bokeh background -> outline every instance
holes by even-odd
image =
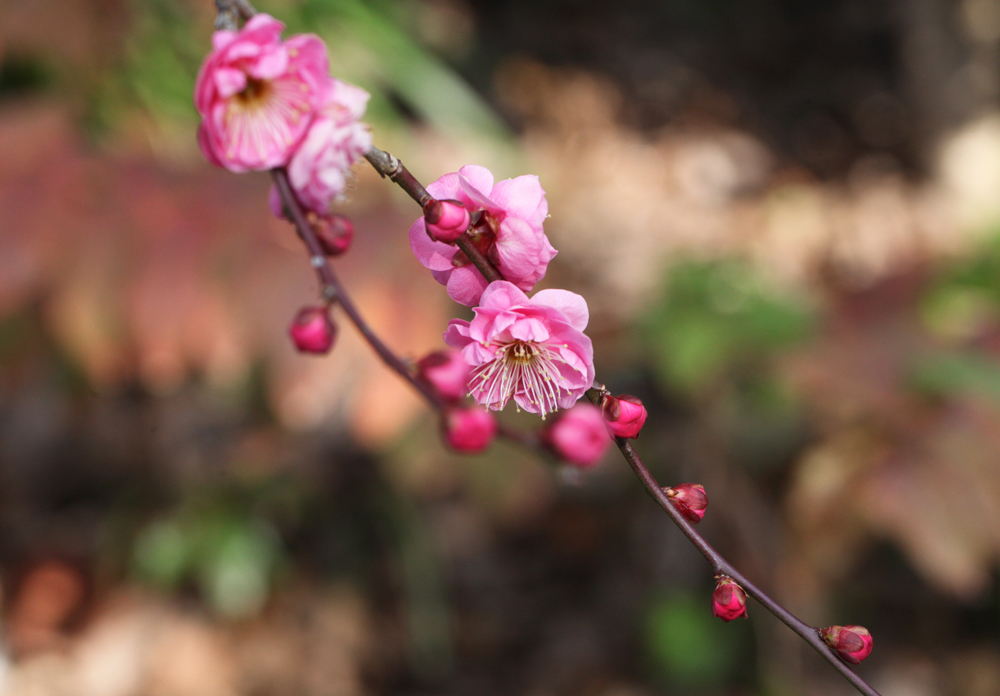
[[[320,359],[295,354],[285,332],[294,311],[315,298],[315,281],[291,228],[267,213],[265,175],[236,176],[207,166],[195,147],[191,84],[209,42],[214,9],[208,0],[7,0],[0,5],[0,689],[3,696],[351,696],[369,694],[587,696],[848,694],[848,684],[760,607],[750,604],[751,620],[724,624],[709,616],[710,570],[650,500],[615,453],[584,476],[501,443],[481,457],[456,457],[441,446],[433,416],[365,347],[344,321],[333,355]],[[589,298],[599,375],[615,390],[642,397],[652,413],[638,448],[663,483],[702,482],[712,502],[701,529],[738,566],[811,624],[860,623],[873,630],[876,648],[859,671],[887,696],[1000,694],[1000,132],[1000,0],[516,0],[273,0],[259,4],[298,31],[314,31],[328,40],[334,74],[369,89],[374,138],[426,182],[469,162],[489,165],[500,178],[538,172],[550,202],[549,236],[560,252],[542,286],[568,288]],[[445,322],[468,311],[451,303],[407,249],[406,232],[418,210],[405,196],[360,164],[342,209],[357,225],[356,247],[336,264],[366,315],[396,350],[412,359],[439,347]],[[509,423],[535,428],[535,419],[504,414]]]

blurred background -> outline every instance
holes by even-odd
[[[296,355],[285,332],[297,308],[315,299],[315,280],[291,228],[267,213],[265,175],[236,176],[205,164],[194,142],[193,78],[209,44],[214,8],[208,0],[7,0],[0,9],[0,691],[5,696],[349,696],[371,694],[587,696],[848,694],[851,687],[803,643],[752,602],[749,620],[725,624],[710,617],[710,570],[647,496],[616,454],[583,476],[500,443],[482,457],[457,457],[442,448],[433,416],[363,345],[345,321],[331,357]],[[469,162],[487,165],[501,178],[537,172],[551,202],[547,231],[560,252],[540,287],[564,287],[588,297],[599,376],[617,392],[640,395],[651,411],[638,448],[662,483],[701,482],[712,501],[701,529],[741,569],[812,625],[863,623],[875,635],[876,651],[858,670],[887,696],[1000,694],[1000,137],[1000,0],[515,0],[272,0],[258,4],[297,31],[315,31],[328,41],[334,74],[369,89],[375,142],[400,157],[424,183]],[[417,206],[360,164],[342,211],[356,223],[356,246],[336,264],[365,314],[395,349],[412,360],[438,347],[448,318],[467,315],[413,258],[405,238]],[[537,419],[504,414],[509,423],[535,428]]]

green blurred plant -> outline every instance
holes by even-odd
[[[813,312],[800,298],[784,297],[769,291],[749,266],[733,261],[703,263],[681,263],[669,272],[664,299],[647,313],[645,328],[651,353],[648,360],[668,390],[694,395],[704,391],[736,371],[758,370],[772,353],[801,341],[810,335],[813,324]]]

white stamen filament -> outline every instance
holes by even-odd
[[[470,392],[479,394],[478,400],[494,410],[501,410],[515,393],[522,392],[531,404],[536,405],[542,418],[558,409],[560,391],[566,391],[560,385],[566,382],[555,363],[567,364],[558,351],[545,344],[517,340],[504,344],[494,344],[494,360],[475,369],[469,383]]]

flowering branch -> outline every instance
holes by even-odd
[[[195,103],[203,118],[198,140],[208,160],[237,172],[270,169],[276,185],[278,214],[288,215],[307,248],[327,305],[321,310],[311,309],[293,337],[306,352],[325,352],[332,343],[333,329],[327,312],[338,303],[383,361],[413,386],[441,413],[448,442],[461,451],[481,451],[499,430],[489,411],[457,408],[453,386],[465,388],[487,409],[500,410],[512,397],[521,408],[542,415],[567,410],[538,436],[500,432],[534,450],[545,446],[564,453],[565,437],[554,427],[565,422],[570,441],[581,432],[592,438],[596,432],[589,418],[597,418],[599,453],[609,444],[604,426],[645,488],[711,565],[717,580],[712,613],[727,621],[746,615],[746,596],[752,596],[821,654],[863,695],[879,694],[842,662],[858,663],[872,651],[869,631],[859,626],[812,627],[799,620],[743,576],[693,529],[708,503],[702,488],[695,483],[662,489],[627,440],[638,435],[647,413],[638,398],[612,395],[594,379],[592,342],[583,332],[590,316],[584,298],[564,290],[543,290],[530,299],[524,294],[542,277],[555,252],[541,228],[549,206],[536,176],[524,176],[496,183],[487,169],[470,165],[425,187],[392,155],[372,146],[369,130],[358,122],[369,96],[362,90],[329,77],[324,45],[316,37],[302,35],[281,43],[282,25],[273,18],[256,14],[247,0],[217,0],[217,27],[225,29],[201,70],[195,91]],[[453,320],[444,336],[449,346],[462,349],[465,375],[457,380],[447,357],[426,362],[419,378],[372,332],[346,293],[325,256],[347,249],[319,236],[310,219],[330,222],[329,203],[343,191],[344,172],[361,156],[410,195],[425,213],[410,229],[411,248],[456,301],[477,308],[474,321]],[[573,420],[574,404],[585,393],[597,408]],[[234,33],[239,17],[247,21],[247,32]],[[577,464],[596,462],[577,451]]]
[[[339,304],[360,333],[387,366],[411,384],[428,402],[433,408],[440,410],[445,406],[441,398],[430,386],[416,379],[407,365],[386,346],[363,318],[334,272],[314,231],[292,191],[284,168],[272,169],[272,176],[274,180],[284,208],[288,211],[297,232],[309,251],[311,264],[315,271],[320,283],[322,296],[329,303]]]

